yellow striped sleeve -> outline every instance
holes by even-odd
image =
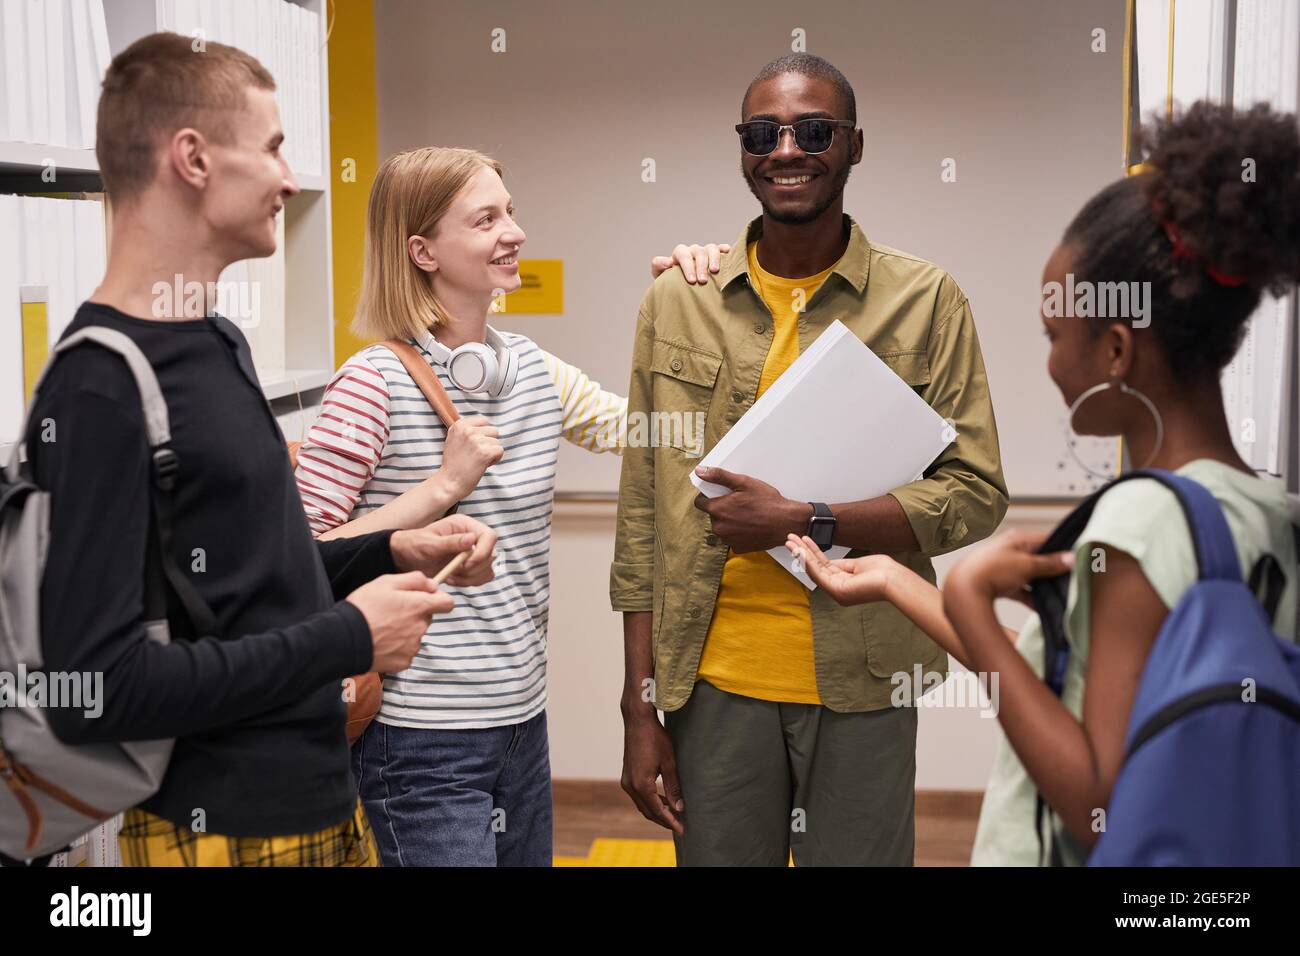
[[[562,433],[567,440],[589,451],[622,453],[626,432],[627,401],[625,397],[604,390],[579,369],[542,350],[542,355],[557,392],[562,409]]]

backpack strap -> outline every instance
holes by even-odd
[[[195,630],[195,636],[216,635],[216,622],[214,614],[176,563],[173,547],[173,503],[176,474],[179,468],[179,457],[169,448],[154,449],[152,460],[151,504],[157,543],[158,568],[180,602]],[[165,592],[161,612],[160,617],[166,617]]]
[[[1178,498],[1189,526],[1197,559],[1199,580],[1222,580],[1242,582],[1243,574],[1233,538],[1221,505],[1206,487],[1193,479],[1167,471],[1152,469],[1144,474],[1164,483]]]
[[[1300,523],[1296,523],[1295,518],[1296,513],[1295,508],[1294,499],[1292,499],[1292,509],[1293,522],[1291,526],[1294,548],[1294,555],[1300,562]],[[1293,640],[1300,645],[1300,608],[1298,606],[1296,616],[1296,625]],[[1297,594],[1297,601],[1300,602],[1300,593]],[[1300,582],[1297,589],[1300,592]]]
[[[1042,554],[1072,550],[1091,517],[1100,498],[1118,483],[1141,478],[1156,480],[1174,493],[1180,504],[1189,527],[1197,562],[1199,579],[1243,580],[1234,542],[1221,508],[1211,492],[1198,482],[1162,469],[1143,469],[1123,474],[1086,498],[1053,530],[1039,550]],[[1043,627],[1045,642],[1045,680],[1057,695],[1061,693],[1069,652],[1064,627],[1070,571],[1050,578],[1036,579],[1030,583],[1030,590]]]
[[[1285,583],[1285,579],[1281,566],[1276,557],[1271,554],[1264,554],[1257,560],[1252,568],[1247,582],[1249,587],[1261,604],[1269,620],[1273,621]]]
[[[1065,611],[1067,606],[1070,571],[1052,577],[1034,579],[1029,585],[1034,605],[1040,619],[1044,636],[1044,680],[1057,696],[1061,695],[1070,651],[1064,628]],[[1117,484],[1141,477],[1157,477],[1147,472],[1133,471],[1119,476],[1081,501],[1053,530],[1040,548],[1038,553],[1048,553],[1072,550],[1090,519],[1100,498]]]
[[[151,508],[157,546],[157,568],[152,559],[146,559],[146,606],[158,602],[165,609],[165,594],[159,595],[158,571],[171,587],[199,636],[216,634],[215,616],[176,563],[173,550],[173,492],[180,459],[169,446],[171,439],[167,405],[151,364],[131,338],[122,332],[102,326],[91,325],[81,329],[58,342],[36,384],[23,427],[6,470],[9,480],[16,481],[26,457],[25,438],[36,407],[39,390],[59,356],[84,343],[93,343],[118,354],[126,363],[136,383],[141,399],[147,441],[150,447],[151,481],[150,486]]]
[[[1124,473],[1089,496],[1064,518],[1039,549],[1040,554],[1073,550],[1102,495],[1121,482],[1143,478],[1158,481],[1174,493],[1184,513],[1192,539],[1200,580],[1221,579],[1241,581],[1242,577],[1234,543],[1221,507],[1211,492],[1198,482],[1163,469],[1142,469]],[[1044,679],[1055,695],[1061,697],[1070,656],[1070,646],[1065,634],[1065,612],[1067,607],[1070,571],[1053,577],[1033,580],[1029,585],[1044,637]],[[1051,841],[1050,856],[1043,835],[1043,819],[1051,817],[1051,811],[1039,792],[1036,796],[1035,826],[1040,848],[1040,864],[1061,865],[1062,860],[1055,840]],[[1297,541],[1300,550],[1300,532],[1298,528]]]
[[[127,364],[134,378],[141,397],[147,439],[151,448],[155,449],[170,443],[169,418],[165,401],[150,363],[131,339],[122,332],[102,326],[88,326],[59,341],[55,346],[33,389],[30,403],[6,470],[10,483],[18,480],[21,464],[27,460],[25,439],[37,404],[37,396],[58,357],[83,342],[93,342],[118,354]]]

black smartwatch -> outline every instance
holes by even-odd
[[[831,548],[837,521],[826,503],[810,502],[813,509],[813,514],[809,521],[808,535],[823,552]]]

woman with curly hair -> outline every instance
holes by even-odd
[[[1043,274],[1045,299],[1053,281],[1142,283],[1150,290],[1148,322],[1060,316],[1045,305],[1041,322],[1051,344],[1047,370],[1072,412],[1072,428],[1085,435],[1123,435],[1135,463],[1176,472],[1206,486],[1223,509],[1243,569],[1270,554],[1282,570],[1282,590],[1271,621],[1276,634],[1295,635],[1297,585],[1296,557],[1284,484],[1256,474],[1235,450],[1221,392],[1220,374],[1236,352],[1263,291],[1282,294],[1300,279],[1300,145],[1295,118],[1261,105],[1243,113],[1202,102],[1155,132],[1146,172],[1111,183],[1084,205],[1047,261]],[[888,599],[971,671],[999,675],[998,716],[1004,735],[982,806],[972,863],[1031,866],[1041,861],[1035,809],[1037,791],[1058,815],[1046,836],[1062,863],[1081,864],[1097,840],[1097,811],[1107,808],[1124,756],[1129,717],[1148,656],[1168,613],[1197,579],[1198,564],[1190,533],[1174,493],[1152,479],[1119,483],[1104,492],[1072,552],[1036,554],[1046,536],[1008,532],[956,564],[941,592],[883,555],[828,562],[809,538],[790,538],[787,547],[806,556],[810,575],[843,605]],[[1071,652],[1060,698],[1042,680],[1044,645],[1042,624],[1033,614],[1016,636],[1001,628],[993,610],[996,597],[1026,600],[1027,582],[1072,569],[1064,625]]]

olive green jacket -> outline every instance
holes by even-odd
[[[666,712],[682,707],[692,690],[729,548],[710,532],[708,516],[692,505],[697,493],[688,474],[753,403],[773,334],[771,313],[750,282],[746,246],[760,236],[761,218],[750,223],[706,286],[687,285],[677,270],[668,270],[654,282],[640,306],[628,396],[629,431],[623,456],[614,559],[609,580],[612,608],[624,612],[653,611],[655,705]],[[987,378],[968,301],[954,279],[933,264],[869,241],[849,216],[850,239],[844,256],[799,316],[798,334],[801,353],[838,318],[955,428],[956,437],[919,480],[890,491],[903,507],[921,550],[892,556],[933,583],[936,576],[929,558],[989,536],[1006,513],[1007,496]],[[947,655],[901,613],[885,601],[843,609],[820,588],[810,592],[816,681],[821,702],[840,713],[888,708],[895,687],[912,689],[915,664],[926,674],[947,672]],[[651,442],[640,423],[665,410],[703,413],[702,448],[689,427],[657,428]],[[845,438],[852,440],[852,418],[845,417]],[[890,679],[906,673],[910,683]]]

